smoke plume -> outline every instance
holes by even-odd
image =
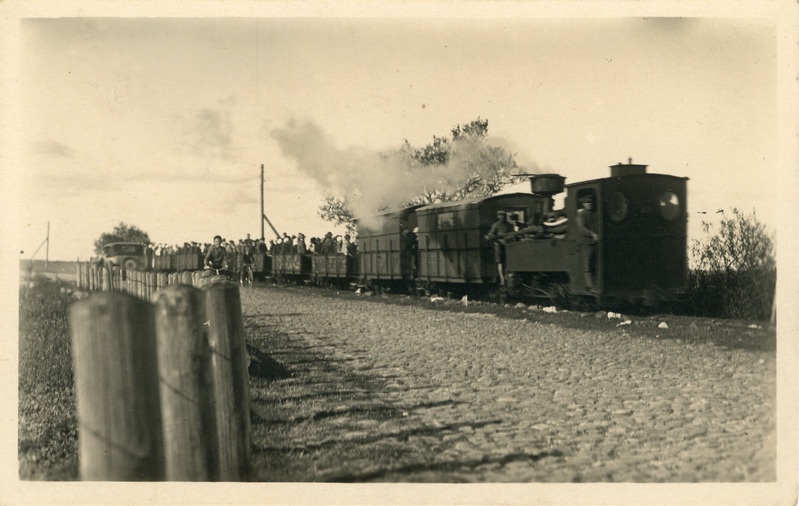
[[[354,147],[343,150],[336,147],[329,136],[316,124],[308,120],[301,121],[291,120],[282,128],[273,130],[272,134],[286,157],[296,160],[298,169],[313,178],[318,184],[334,194],[341,195],[349,208],[362,225],[369,227],[377,225],[375,214],[383,210],[395,210],[413,199],[434,189],[461,188],[471,176],[490,169],[480,158],[485,153],[476,146],[465,141],[453,145],[449,162],[445,165],[425,166],[416,166],[407,154],[396,152],[382,153]]]

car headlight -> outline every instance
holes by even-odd
[[[629,200],[621,191],[615,191],[610,194],[608,201],[608,215],[611,221],[616,222],[620,222],[627,216],[629,208]]]
[[[673,220],[680,214],[680,203],[678,195],[674,192],[670,190],[666,190],[659,196],[658,208],[661,216],[667,220]]]

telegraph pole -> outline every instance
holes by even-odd
[[[263,217],[265,216],[264,209],[264,164],[261,164],[260,183],[261,201],[260,199],[261,207],[261,212],[260,214],[261,218],[259,219],[261,227],[261,240],[263,241],[265,240],[264,227],[264,221]]]
[[[47,228],[46,247],[46,251],[45,268],[45,272],[48,272],[49,260],[49,245],[50,227],[50,223],[48,220],[47,224]]]

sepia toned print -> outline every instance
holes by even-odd
[[[100,6],[58,14],[7,4],[18,65],[17,83],[5,86],[20,120],[7,142],[15,207],[8,217],[18,258],[18,347],[9,359],[18,364],[14,481],[20,505],[41,482],[75,488],[81,501],[137,502],[136,490],[164,482],[156,503],[192,497],[214,502],[406,503],[746,503],[755,496],[789,503],[788,485],[796,478],[796,356],[791,337],[795,253],[784,249],[795,233],[794,144],[787,141],[794,95],[785,105],[786,22],[772,10],[733,16],[701,11],[612,11],[576,17],[559,7],[474,2],[442,15],[441,8],[341,5],[333,16],[320,5],[207,4],[179,14],[135,7],[121,14]],[[133,494],[103,495],[118,486]]]

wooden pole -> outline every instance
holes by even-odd
[[[157,272],[156,276],[157,280],[156,287],[159,291],[165,288],[170,284],[168,281],[168,274],[164,272]]]
[[[102,277],[103,291],[113,291],[112,285],[111,278],[111,269],[107,267],[101,268]]]
[[[210,366],[210,351],[205,323],[205,302],[203,292],[193,287],[174,284],[156,293],[155,318],[163,425],[166,479],[172,481],[210,481],[218,476],[216,455],[217,448]]]
[[[78,289],[82,288],[82,273],[81,269],[82,265],[79,258],[76,261],[76,284]]]
[[[248,367],[248,357],[245,346],[239,289],[238,284],[226,279],[217,278],[205,288],[206,316],[209,342],[211,349],[211,362],[214,390],[219,462],[219,480],[224,481],[238,481],[248,478],[250,471],[251,438],[250,415],[250,399]]]
[[[45,272],[49,272],[49,251],[50,229],[50,223],[48,220],[47,225],[46,250],[45,267]]]
[[[261,164],[260,183],[260,194],[261,212],[261,216],[265,216],[264,209],[264,164]],[[262,241],[265,240],[264,225],[264,221],[262,218],[260,221],[261,234],[260,237]]]
[[[155,272],[146,272],[147,290],[147,301],[154,301],[155,292],[157,291],[157,276]]]
[[[157,358],[152,305],[128,295],[114,292],[104,292],[95,294],[74,304],[70,311],[70,319],[78,417],[80,475],[82,480],[115,480],[130,481],[163,479],[163,449],[158,388]]]

